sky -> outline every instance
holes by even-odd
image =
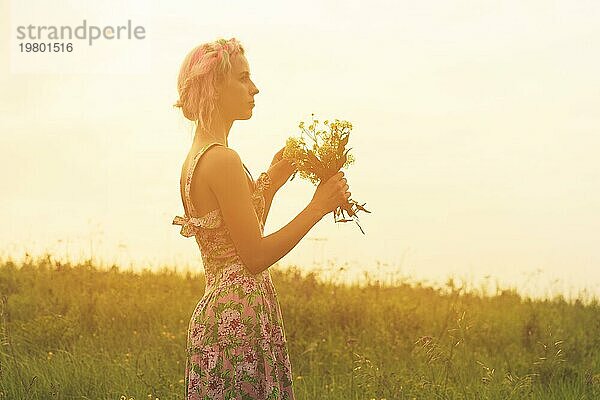
[[[345,171],[353,198],[373,212],[359,215],[365,235],[352,223],[334,223],[332,214],[324,217],[279,264],[297,266],[303,271],[322,268],[337,279],[360,282],[368,274],[383,280],[399,275],[431,283],[454,277],[476,287],[492,281],[535,295],[586,293],[600,297],[600,122],[600,4],[592,1],[503,1],[467,2],[349,1],[276,2],[260,0],[252,2],[64,1],[58,3],[1,1],[0,128],[0,178],[3,186],[0,238],[0,254],[13,257],[49,252],[56,257],[89,258],[139,269],[165,265],[202,271],[200,254],[194,238],[184,238],[171,220],[184,212],[178,188],[181,167],[192,141],[193,127],[173,105],[177,99],[176,79],[181,62],[194,46],[220,38],[237,38],[244,45],[252,77],[259,89],[252,119],[234,122],[228,139],[256,179],[289,136],[299,136],[298,123],[312,118],[349,120],[353,125],[349,145],[357,161]],[[145,28],[144,40],[99,40],[91,46],[80,44],[72,54],[19,54],[16,32],[17,25],[81,25],[83,19],[99,26],[126,24],[128,20]],[[285,185],[275,197],[264,231],[271,234],[290,222],[309,202],[316,188],[308,181],[297,178]]]

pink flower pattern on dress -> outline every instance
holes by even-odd
[[[282,315],[273,283],[268,269],[255,275],[246,268],[238,254],[218,208],[200,217],[195,217],[196,213],[189,197],[193,170],[202,155],[212,144],[199,151],[192,161],[186,177],[184,189],[184,209],[189,210],[183,217],[174,217],[173,224],[182,226],[180,233],[186,237],[194,236],[201,252],[206,278],[205,292],[193,311],[188,328],[186,352],[185,381],[185,400],[227,399],[294,400],[292,373]],[[263,232],[262,218],[265,204],[263,192],[270,178],[263,172],[254,183],[252,200],[257,217]]]

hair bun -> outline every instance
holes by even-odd
[[[198,111],[193,109],[194,108],[189,105],[186,107],[182,107],[182,110],[185,118],[191,121],[196,121],[199,119],[198,115]]]

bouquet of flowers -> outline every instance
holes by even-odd
[[[299,138],[291,137],[287,139],[283,157],[294,162],[298,170],[293,174],[291,181],[298,172],[302,178],[310,180],[313,184],[318,185],[320,181],[325,181],[347,166],[354,162],[354,157],[349,152],[351,148],[346,149],[352,127],[351,122],[335,119],[334,123],[325,119],[324,124],[329,129],[318,130],[316,125],[320,122],[314,119],[314,114],[312,114],[313,120],[307,130],[303,121],[299,123],[301,134]],[[365,203],[360,204],[356,201],[348,198],[343,204],[334,210],[334,222],[355,222],[363,234],[365,233],[358,222],[357,211],[371,212],[364,208]],[[304,133],[313,143],[310,147],[306,142]],[[344,213],[345,212],[353,219],[347,219]],[[339,215],[343,219],[338,219]]]

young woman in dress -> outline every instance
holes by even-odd
[[[197,46],[185,58],[178,77],[179,101],[174,105],[181,108],[185,117],[196,123],[195,137],[182,169],[181,187],[184,215],[174,217],[173,224],[181,225],[181,234],[186,237],[194,236],[199,246],[206,278],[205,292],[192,314],[188,329],[186,353],[185,383],[187,400],[222,399],[294,399],[292,374],[281,310],[268,268],[288,253],[315,224],[351,195],[342,171],[318,186],[309,204],[289,223],[274,233],[263,237],[264,224],[274,195],[295,170],[294,164],[282,158],[283,148],[276,154],[269,169],[254,180],[235,150],[227,144],[233,121],[250,119],[258,89],[250,77],[250,71],[243,46],[234,38],[229,40],[221,39]]]

